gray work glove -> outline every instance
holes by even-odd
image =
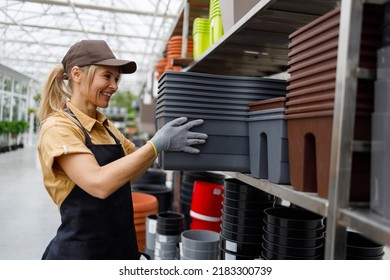
[[[208,136],[203,133],[192,132],[189,130],[195,126],[201,125],[204,121],[201,119],[199,119],[187,122],[187,117],[180,117],[169,122],[156,132],[156,134],[150,140],[154,146],[157,153],[164,151],[183,151],[189,153],[200,153],[199,149],[191,147],[192,145],[203,144],[205,143]]]

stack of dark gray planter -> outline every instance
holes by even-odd
[[[201,170],[250,172],[248,122],[248,103],[280,96],[285,96],[287,83],[283,80],[266,78],[216,75],[200,73],[180,72],[172,72],[168,71],[160,78],[156,112],[157,130],[174,118],[186,116],[189,120],[202,119],[206,122],[200,126],[191,130],[205,133],[209,136],[206,144],[199,146],[201,154],[191,154],[179,152],[162,152],[159,156],[159,165],[166,170]]]

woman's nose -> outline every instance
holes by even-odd
[[[110,83],[110,85],[109,85],[111,89],[112,89],[116,91],[118,88],[118,82],[116,80],[112,80]]]

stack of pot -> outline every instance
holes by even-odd
[[[155,242],[154,259],[159,260],[170,260],[179,259],[178,252],[178,245],[180,241],[181,234],[183,230],[184,224],[184,218],[183,214],[176,212],[170,211],[165,212],[161,212],[157,214],[157,227],[156,231]]]
[[[270,260],[314,260],[323,259],[325,238],[324,235],[324,217],[304,209],[292,207],[277,207],[265,209],[262,258]]]
[[[361,234],[357,232],[347,231],[346,254],[346,259],[351,260],[379,260],[383,259],[384,254],[384,245],[375,242]]]
[[[288,72],[290,73],[286,107],[286,113],[289,149],[289,158],[294,160],[294,164],[290,166],[290,174],[291,184],[296,190],[312,192],[317,192],[320,197],[327,198],[328,194],[330,158],[330,149],[331,145],[336,82],[338,43],[340,24],[340,7],[318,18],[290,35]],[[382,24],[382,18],[383,12],[380,6],[372,5],[365,5],[363,16],[363,21],[360,58],[360,67],[376,69],[376,51],[381,44],[381,33],[378,26]],[[373,108],[373,81],[359,79],[357,89],[356,119],[354,134],[354,139],[363,140],[370,140],[371,130],[371,115]],[[353,156],[350,199],[354,200],[367,201],[369,197],[369,183],[370,157],[369,153],[358,153],[354,152]]]
[[[181,233],[180,259],[185,260],[218,260],[218,254],[219,234],[213,231],[205,230],[188,230]]]
[[[256,178],[267,179],[271,182],[281,184],[290,184],[288,152],[287,125],[284,117],[286,97],[277,97],[247,104],[250,110],[248,119],[249,125],[249,131],[250,163],[251,175]]]
[[[216,75],[190,72],[172,72],[168,71],[159,79],[156,113],[157,128],[159,129],[168,122],[178,117],[186,117],[190,120],[197,119],[203,119],[205,123],[191,130],[208,134],[208,139],[204,145],[199,145],[200,154],[192,154],[181,152],[162,152],[159,156],[159,164],[166,170],[200,170],[250,172],[249,151],[249,137],[247,120],[248,112],[248,103],[280,96],[286,96],[286,81],[267,78]]]
[[[253,187],[236,179],[225,179],[225,185],[222,214],[222,221],[220,237],[220,259],[248,260],[260,258],[261,253],[261,245],[262,241],[264,210],[274,205],[274,196]]]

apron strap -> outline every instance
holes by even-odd
[[[72,111],[67,107],[66,106],[65,110],[72,118],[72,119],[75,123],[83,132],[86,140],[86,144],[92,144],[92,142],[88,133],[85,129]],[[120,144],[121,143],[109,129],[103,124],[104,127],[109,134],[114,140],[116,144]]]

